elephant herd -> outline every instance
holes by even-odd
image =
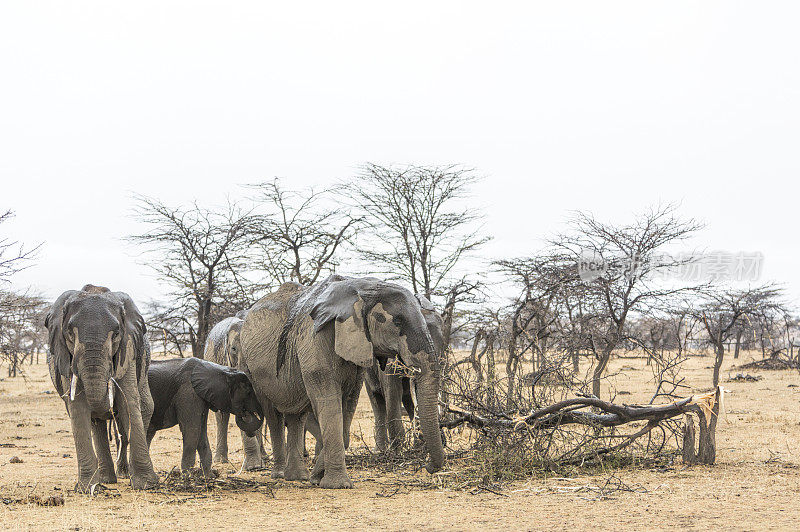
[[[357,278],[333,275],[311,287],[287,282],[246,310],[221,322],[210,332],[204,355],[207,362],[195,361],[187,368],[176,362],[158,369],[161,362],[151,363],[144,321],[128,295],[88,284],[80,291],[67,291],[57,299],[45,320],[49,333],[48,363],[54,386],[64,400],[71,421],[79,472],[77,489],[87,491],[93,483],[116,481],[106,427],[113,416],[125,443],[130,441],[130,470],[123,446],[117,459],[117,475],[130,477],[133,488],[140,489],[158,484],[149,453],[149,444],[156,429],[180,423],[184,441],[183,468],[193,465],[196,449],[205,472],[210,455],[205,428],[208,407],[216,411],[217,429],[216,461],[227,461],[227,432],[229,416],[233,412],[242,431],[245,470],[264,467],[266,460],[261,434],[247,424],[265,419],[269,430],[273,457],[272,477],[308,481],[325,488],[349,488],[353,486],[345,465],[345,450],[363,382],[375,415],[375,443],[381,451],[398,445],[403,439],[402,408],[413,418],[416,414],[429,458],[426,468],[431,473],[442,468],[444,454],[438,415],[441,357],[444,350],[441,319],[428,300],[396,284],[369,277]],[[234,392],[224,387],[242,373],[253,387],[239,390],[241,407],[232,403]],[[311,472],[304,457],[306,429],[316,437],[317,451]],[[256,406],[245,406],[247,390],[257,398]],[[200,409],[190,407],[194,402],[204,406]]]

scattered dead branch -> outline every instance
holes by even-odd
[[[207,498],[211,492],[241,493],[248,492],[261,492],[270,498],[274,498],[274,489],[277,481],[267,481],[256,479],[247,479],[231,474],[224,477],[218,476],[205,480],[201,469],[197,468],[185,473],[174,467],[166,476],[164,482],[156,488],[148,491],[150,492],[170,497],[177,493],[188,493],[193,495],[183,497],[171,498],[161,502],[161,504],[173,504],[186,502],[191,500]]]
[[[739,369],[754,370],[775,370],[800,369],[800,358],[792,358],[782,353],[777,353],[773,356],[760,360],[758,360],[738,366]]]
[[[754,376],[749,374],[737,373],[736,376],[727,378],[727,382],[756,382],[761,381],[763,377],[759,375]]]

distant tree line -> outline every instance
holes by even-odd
[[[308,285],[335,271],[378,275],[404,284],[432,301],[444,318],[446,343],[466,350],[466,355],[448,354],[448,368],[471,368],[477,381],[501,383],[504,408],[515,408],[515,392],[538,372],[561,371],[580,383],[582,392],[600,397],[611,357],[628,353],[646,357],[656,372],[665,367],[678,368],[676,360],[708,350],[714,354],[713,384],[718,384],[721,364],[729,352],[736,359],[742,350],[758,350],[763,358],[782,357],[796,362],[798,323],[779,285],[765,284],[744,289],[720,282],[684,280],[669,274],[694,259],[681,256],[672,259],[665,252],[690,239],[701,227],[696,221],[682,219],[674,206],[659,206],[639,213],[627,224],[607,224],[587,212],[575,213],[561,232],[548,236],[545,248],[527,256],[481,260],[481,252],[491,237],[483,230],[483,213],[470,202],[473,187],[480,179],[474,170],[459,166],[387,166],[366,163],[350,180],[330,188],[293,190],[277,179],[243,187],[247,200],[212,207],[198,204],[169,205],[154,197],[136,196],[135,216],[142,229],[126,238],[144,252],[145,261],[165,287],[164,297],[142,303],[155,350],[200,358],[209,332],[215,323],[250,307],[259,298],[288,280]],[[14,369],[42,348],[38,320],[45,304],[35,293],[19,294],[6,289],[0,296],[0,351]],[[0,290],[16,271],[29,265],[35,252],[0,234]],[[655,395],[672,395],[681,388],[662,383]],[[499,302],[497,284],[486,283],[488,277],[499,279],[508,300]],[[8,211],[0,217],[0,228],[13,215]]]

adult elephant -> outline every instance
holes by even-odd
[[[392,359],[387,361],[377,361],[365,372],[365,385],[375,417],[374,434],[377,450],[382,451],[398,448],[404,440],[405,434],[402,418],[402,411],[405,410],[412,422],[415,414],[414,383],[396,364],[396,360]],[[445,350],[442,319],[428,299],[421,295],[416,295],[440,361],[443,364]]]
[[[107,420],[114,416],[123,432],[129,435],[130,446],[131,484],[136,490],[158,485],[158,478],[153,469],[145,434],[153,409],[147,375],[150,357],[144,321],[133,301],[127,294],[92,285],[86,285],[81,290],[64,292],[55,302],[44,320],[49,333],[48,363],[52,382],[65,403],[71,422],[78,463],[78,480],[76,490],[86,492],[92,484],[100,482],[113,483],[117,480],[109,447]],[[122,477],[129,475],[124,447],[118,458],[117,473]]]
[[[233,368],[239,368],[239,355],[241,350],[240,333],[246,312],[242,311],[235,316],[224,319],[214,326],[209,333],[204,350],[204,358],[209,361]],[[228,455],[228,430],[230,413],[218,411],[215,414],[217,430],[217,440],[214,455],[213,462],[224,463],[229,462]],[[259,455],[250,463],[245,463],[245,470],[256,469],[263,466],[263,446],[259,446]],[[247,437],[242,431],[243,445]]]
[[[312,482],[324,488],[351,488],[353,484],[346,471],[344,451],[346,439],[362,383],[364,369],[372,366],[375,360],[397,357],[417,372],[419,412],[421,428],[430,457],[427,468],[430,473],[441,469],[444,458],[438,418],[438,400],[440,367],[435,348],[419,303],[413,294],[400,286],[373,278],[352,278],[334,275],[308,288],[289,282],[255,304],[249,311],[241,330],[242,365],[247,368],[254,386],[286,419],[288,452],[285,478],[292,480],[308,478],[308,472],[301,454],[304,418],[312,410],[321,427],[322,447],[310,477]],[[271,436],[281,433],[282,426],[270,423]],[[273,452],[277,464],[281,457],[273,442]]]
[[[240,338],[241,328],[248,311],[241,311],[233,317],[226,318],[213,327],[209,334],[204,351],[204,358],[209,361],[239,369],[247,369],[240,366],[241,342]],[[213,462],[228,463],[228,438],[229,414],[219,411],[215,413],[217,429],[217,441]],[[246,455],[243,465],[243,470],[256,470],[265,466],[267,454],[263,444],[263,435],[259,432],[258,437],[258,446]],[[278,424],[283,421],[282,415],[269,405],[268,400],[262,397],[263,406],[267,409],[266,419],[271,423]],[[283,478],[286,465],[284,457],[273,469],[273,478]],[[273,448],[284,449],[285,443],[285,434],[281,431],[281,438],[279,442],[276,434],[273,438]],[[313,416],[307,422],[311,431],[316,437],[320,434]],[[253,445],[243,430],[241,433],[244,450]],[[304,457],[308,455],[304,445]],[[281,455],[285,457],[285,453],[281,451]]]

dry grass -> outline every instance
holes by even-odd
[[[478,528],[571,530],[586,529],[800,529],[800,374],[795,371],[747,371],[764,378],[756,382],[726,382],[725,415],[717,428],[718,466],[685,468],[679,462],[655,467],[623,468],[568,478],[537,478],[496,487],[477,488],[460,480],[472,478],[468,457],[451,459],[444,471],[432,476],[418,469],[421,463],[413,453],[388,460],[366,450],[372,443],[372,414],[364,393],[354,423],[353,450],[347,458],[356,489],[343,491],[319,490],[301,482],[270,481],[268,471],[236,474],[242,458],[241,441],[234,430],[229,445],[233,466],[217,466],[221,474],[209,489],[193,481],[174,477],[156,492],[132,492],[126,480],[93,498],[69,492],[75,482],[76,466],[70,427],[61,401],[52,393],[45,365],[26,367],[28,379],[0,380],[0,500],[0,522],[8,529],[69,529],[164,528],[208,530],[258,526],[279,529],[474,529]],[[648,400],[650,372],[641,360],[626,359],[613,362],[611,385],[617,392],[630,392],[617,400],[634,403]],[[162,479],[180,462],[180,436],[177,428],[159,433],[153,443],[152,457]],[[691,358],[684,373],[695,392],[710,388],[710,358]],[[64,505],[48,507],[36,503],[56,494],[64,497]],[[723,378],[735,375],[730,359],[723,369]],[[214,425],[208,424],[213,445]],[[23,463],[9,462],[16,455]]]

